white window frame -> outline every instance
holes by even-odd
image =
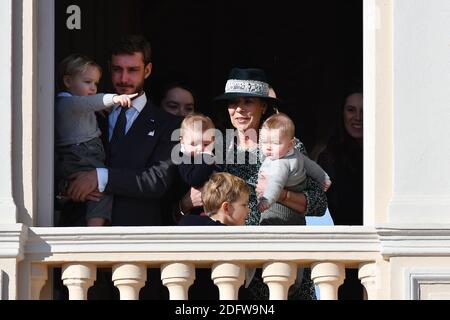
[[[376,222],[386,222],[388,217],[375,215],[387,214],[387,209],[392,191],[392,151],[389,145],[377,145],[376,141],[385,141],[386,136],[392,137],[389,124],[392,119],[389,100],[391,92],[392,78],[389,69],[389,60],[392,56],[389,45],[390,35],[392,31],[390,21],[391,0],[363,0],[364,32],[363,52],[364,58],[364,167],[364,225],[373,226]],[[41,227],[51,227],[54,223],[53,193],[54,129],[54,80],[55,26],[55,0],[38,0],[38,80],[37,101],[39,137],[38,156],[37,225]],[[376,113],[376,109],[383,108],[382,114]],[[379,101],[386,102],[381,107]],[[380,88],[381,78],[384,84]]]

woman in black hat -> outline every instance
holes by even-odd
[[[226,84],[224,94],[214,99],[217,103],[227,104],[230,123],[228,127],[235,129],[236,135],[225,144],[225,153],[224,170],[245,180],[251,190],[249,205],[250,211],[246,221],[246,225],[258,225],[260,220],[260,214],[256,206],[257,202],[256,189],[260,192],[264,184],[260,178],[258,182],[258,172],[262,162],[259,155],[258,140],[260,126],[266,118],[275,113],[273,106],[279,106],[280,100],[269,95],[269,88],[264,71],[259,69],[249,69],[233,68],[230,73],[229,78]],[[307,186],[305,192],[299,193],[284,190],[276,204],[283,210],[293,211],[297,214],[302,215],[320,216],[325,213],[327,205],[326,197],[319,184],[307,176]],[[294,285],[289,291],[289,299],[315,299],[314,287],[308,273],[304,278],[301,287]],[[268,299],[268,288],[257,274],[249,286],[250,298]],[[304,145],[297,139],[296,148],[305,153]]]
[[[231,127],[236,130],[236,137],[226,148],[226,159],[234,161],[225,161],[224,170],[240,177],[246,181],[252,189],[252,193],[250,201],[250,213],[247,219],[247,225],[259,225],[260,212],[256,209],[256,191],[258,180],[258,171],[261,164],[258,147],[258,136],[260,127],[264,120],[274,113],[273,106],[279,105],[280,100],[269,96],[269,88],[264,71],[259,69],[246,69],[234,68],[230,73],[225,89],[225,93],[213,100],[227,105],[229,118]],[[326,197],[320,186],[308,177],[308,186],[304,193],[297,193],[285,190],[281,195],[277,204],[304,216],[320,216],[324,214],[327,206]],[[304,145],[298,140],[295,147],[305,153]],[[260,180],[259,188],[263,187]]]
[[[260,213],[256,207],[256,192],[258,181],[258,171],[262,163],[259,155],[258,144],[259,129],[264,120],[274,113],[274,105],[279,106],[280,100],[269,95],[269,88],[264,71],[260,69],[248,69],[232,68],[225,89],[225,93],[215,98],[215,102],[228,105],[228,128],[234,129],[235,135],[232,140],[225,143],[224,170],[245,180],[252,190],[250,202],[250,213],[246,221],[246,225],[258,225]],[[320,185],[308,177],[306,191],[299,193],[285,190],[281,194],[278,204],[295,211],[299,214],[305,216],[322,216],[325,212],[327,205],[326,197]],[[180,203],[183,212],[188,212],[194,206],[187,201]],[[298,139],[295,147],[306,153],[303,145]],[[259,190],[264,187],[260,179],[258,186]],[[202,205],[197,198],[194,205]],[[200,198],[195,196],[191,197]]]

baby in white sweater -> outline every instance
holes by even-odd
[[[279,198],[281,193],[284,188],[296,192],[300,192],[304,190],[306,186],[306,175],[311,177],[322,185],[324,192],[331,186],[331,180],[324,170],[317,164],[295,148],[295,126],[291,119],[285,114],[278,113],[268,118],[263,124],[260,133],[260,149],[265,158],[260,168],[259,174],[264,174],[267,179],[267,184],[262,195],[258,195],[258,210],[262,212],[261,219],[262,224],[294,224],[296,213],[290,212],[280,212],[271,207]]]

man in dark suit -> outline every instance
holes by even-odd
[[[75,201],[80,202],[97,197],[96,191],[114,194],[114,200],[111,225],[116,226],[133,226],[162,225],[161,199],[170,186],[176,170],[171,161],[171,152],[175,142],[171,140],[171,134],[180,126],[180,119],[153,105],[148,99],[144,91],[144,82],[150,75],[152,70],[151,55],[151,48],[149,43],[143,36],[124,36],[112,48],[110,65],[112,84],[117,94],[134,93],[140,93],[134,100],[132,108],[126,109],[119,106],[114,107],[108,117],[108,129],[103,133],[109,137],[106,145],[107,155],[107,168],[98,168],[94,170],[75,174],[68,189],[68,195]]]
[[[85,172],[81,172],[74,174],[67,192],[74,202],[68,202],[61,215],[60,226],[85,226],[84,217],[85,210],[82,202],[88,199],[93,200],[101,196],[101,192],[107,192],[114,195],[112,218],[111,225],[116,226],[158,226],[169,219],[164,216],[171,213],[161,211],[162,197],[169,189],[177,169],[171,162],[171,151],[176,142],[171,141],[172,132],[180,127],[181,119],[166,112],[150,102],[143,89],[145,80],[150,76],[152,69],[150,44],[143,36],[124,36],[112,47],[110,64],[112,84],[116,93],[121,95],[127,92],[140,93],[132,102],[132,108],[126,109],[115,106],[107,118],[99,117],[99,125],[102,129],[107,157],[107,167]],[[118,299],[119,295],[111,280],[111,270],[100,269],[97,276],[96,284],[89,290],[88,299]],[[168,292],[160,280],[160,272],[158,268],[149,268],[147,272],[147,284],[141,291],[140,299],[168,299]],[[55,281],[55,296],[61,299],[67,298],[61,281]],[[55,279],[61,279],[60,270],[56,268]]]

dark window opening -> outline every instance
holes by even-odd
[[[55,29],[56,33],[55,58],[56,64],[69,54],[76,52],[90,56],[102,66],[104,71],[98,92],[112,92],[107,64],[110,43],[121,33],[141,33],[151,41],[153,53],[153,72],[146,84],[146,92],[151,96],[157,95],[165,80],[182,80],[189,83],[196,95],[196,109],[214,118],[218,112],[210,101],[222,92],[231,67],[258,67],[264,69],[279,98],[283,100],[282,111],[288,114],[296,125],[296,133],[314,160],[325,145],[333,129],[342,104],[342,96],[349,82],[362,81],[363,69],[363,29],[362,0],[324,0],[295,3],[291,1],[280,1],[264,2],[256,0],[242,1],[229,0],[203,1],[165,0],[57,0],[55,4]],[[69,30],[66,25],[67,18],[71,15],[65,12],[70,5],[78,5],[81,10],[81,30]]]
[[[296,4],[290,1],[261,2],[256,0],[244,1],[232,1],[228,0],[206,1],[161,0],[157,1],[133,0],[57,0],[56,4],[56,63],[72,52],[79,52],[89,55],[102,65],[104,71],[99,91],[111,91],[107,65],[109,44],[121,33],[142,33],[151,41],[153,53],[153,72],[146,84],[146,90],[152,95],[156,94],[164,80],[178,78],[190,83],[196,94],[198,110],[209,115],[216,113],[210,100],[222,93],[230,69],[235,66],[261,68],[265,70],[270,82],[283,102],[283,111],[293,118],[297,127],[297,134],[310,154],[317,145],[326,142],[335,121],[347,82],[362,80],[362,21],[362,0],[325,0]],[[67,7],[74,4],[81,8],[81,30],[70,30],[66,27]]]

